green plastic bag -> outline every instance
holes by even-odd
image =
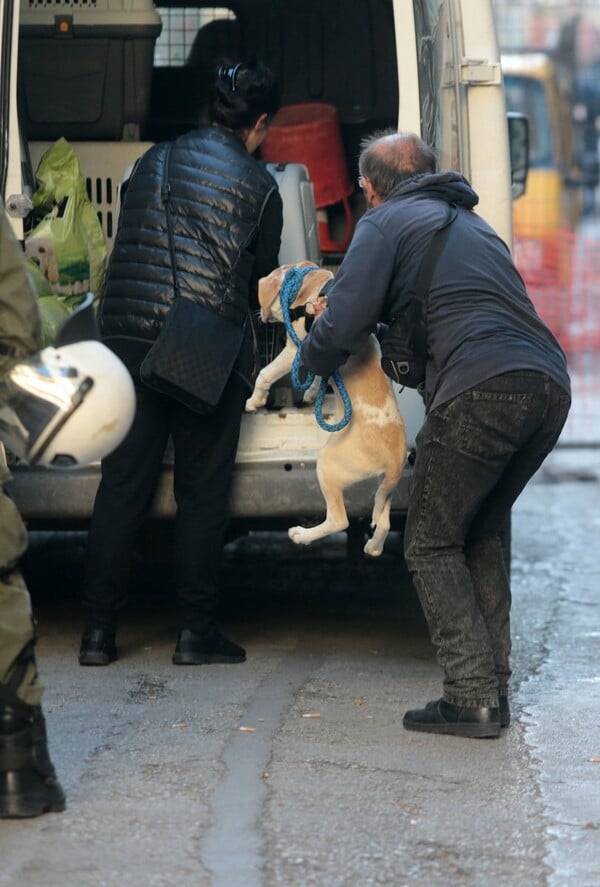
[[[36,264],[48,283],[52,294],[63,300],[70,311],[79,304],[88,291],[98,297],[106,264],[107,247],[99,220],[86,192],[85,183],[75,151],[62,137],[43,155],[36,173],[38,187],[33,196],[33,209],[34,227],[25,234],[25,251],[28,258]],[[37,286],[38,295],[45,294]]]
[[[31,288],[37,297],[42,324],[43,347],[53,344],[58,329],[70,315],[71,309],[68,303],[59,296],[53,295],[51,285],[39,267],[34,261],[26,259],[26,271]]]
[[[71,312],[62,299],[56,296],[51,295],[39,298],[39,304],[42,323],[43,342],[45,347],[54,343],[58,330],[69,316]]]

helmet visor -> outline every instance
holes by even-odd
[[[55,436],[82,403],[93,385],[93,379],[80,373],[76,368],[66,363],[54,349],[48,348],[13,367],[7,378],[8,400],[7,406],[0,412],[0,436],[16,455],[34,465],[38,462]]]

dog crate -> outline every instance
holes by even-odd
[[[74,142],[72,146],[79,162],[89,198],[98,215],[109,253],[112,249],[118,219],[120,186],[128,171],[140,156],[151,147],[151,143],[123,141],[119,142]],[[35,173],[41,159],[54,143],[43,141],[29,142],[29,153],[32,170]]]
[[[62,137],[71,140],[116,140],[138,138],[149,112],[154,45],[161,30],[161,19],[151,0],[51,0],[21,0],[19,70],[22,122],[29,139],[52,140]]]
[[[321,265],[321,253],[317,225],[314,189],[307,167],[302,163],[267,163],[266,167],[276,180],[283,204],[283,226],[279,259],[280,264],[291,264],[302,261],[311,261]]]

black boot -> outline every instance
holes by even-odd
[[[237,663],[244,662],[246,658],[245,650],[222,635],[213,623],[203,632],[185,628],[179,632],[177,643],[172,659],[173,664],[180,665],[194,665],[224,663]]]
[[[115,631],[106,628],[92,627],[87,627],[83,632],[79,654],[79,664],[83,666],[105,666],[117,659],[117,653],[115,639]]]
[[[64,793],[58,781],[48,753],[45,723],[41,708],[28,708],[32,716],[26,717],[9,709],[0,709],[0,818],[18,818],[33,817],[49,812],[61,812],[66,806]]]

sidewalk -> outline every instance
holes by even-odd
[[[572,385],[572,407],[564,430],[558,445],[576,447],[581,446],[600,447],[600,353],[589,353],[580,356],[569,369]]]

